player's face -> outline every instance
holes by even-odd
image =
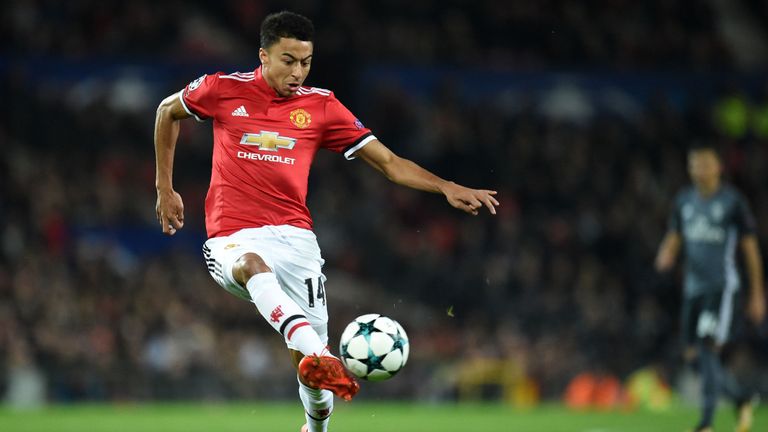
[[[281,97],[288,97],[294,95],[306,78],[310,70],[313,51],[313,43],[290,38],[281,38],[278,42],[265,49],[261,48],[259,52],[259,57],[262,64],[262,73],[269,84]]]
[[[694,184],[698,187],[710,188],[716,186],[721,174],[721,166],[720,161],[716,153],[711,150],[700,150],[690,152],[688,157],[689,173]]]

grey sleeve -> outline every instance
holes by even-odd
[[[748,202],[743,195],[739,194],[737,200],[736,212],[735,217],[735,222],[739,231],[740,236],[755,234],[757,228],[755,219]]]
[[[681,222],[682,194],[678,194],[675,198],[673,202],[673,206],[668,219],[668,231],[673,232],[680,232],[682,223]]]

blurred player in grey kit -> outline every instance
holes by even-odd
[[[701,417],[694,432],[711,432],[718,397],[721,393],[733,400],[738,410],[737,432],[751,431],[752,424],[753,396],[723,367],[720,355],[721,349],[729,340],[734,315],[742,312],[736,307],[735,296],[740,288],[740,275],[736,260],[736,250],[738,245],[743,253],[749,287],[746,313],[748,318],[758,326],[765,318],[765,304],[762,265],[758,243],[755,233],[756,223],[746,199],[732,186],[721,181],[722,165],[717,151],[713,146],[699,145],[688,151],[688,168],[693,185],[680,191],[676,197],[667,232],[660,246],[654,265],[658,271],[665,272],[673,267],[681,249],[685,255],[682,319],[682,329],[685,346],[685,360],[690,363],[695,361],[702,378],[702,405]]]

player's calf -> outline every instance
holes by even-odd
[[[753,422],[754,409],[759,403],[759,395],[756,394],[743,400],[738,401],[736,406],[737,412],[737,425],[735,431],[738,432],[748,432],[752,430]]]

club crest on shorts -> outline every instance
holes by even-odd
[[[307,128],[311,122],[311,114],[302,108],[291,111],[289,118],[292,124],[301,129]]]

